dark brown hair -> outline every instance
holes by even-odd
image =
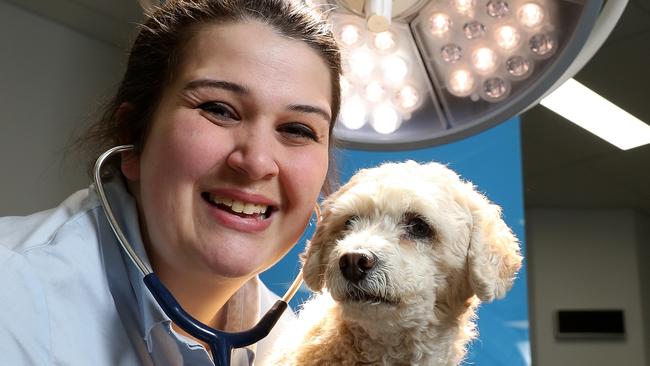
[[[147,137],[154,112],[157,108],[164,89],[173,81],[175,72],[182,61],[184,47],[201,26],[207,24],[226,24],[250,21],[258,21],[269,26],[284,37],[304,42],[318,53],[330,69],[332,119],[330,123],[330,168],[322,191],[327,194],[331,192],[335,183],[335,169],[332,150],[332,130],[340,108],[340,84],[341,64],[339,50],[328,24],[322,20],[319,14],[297,0],[170,0],[150,14],[141,26],[130,51],[126,71],[116,94],[107,104],[102,115],[75,144],[91,158],[90,165],[105,149],[122,144],[134,144],[137,155],[141,152]],[[127,113],[119,113],[120,106],[126,103],[130,106]]]

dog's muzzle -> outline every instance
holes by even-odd
[[[339,261],[339,268],[344,278],[353,283],[357,283],[365,278],[368,272],[370,272],[375,266],[377,262],[377,258],[373,253],[366,251],[355,251],[346,253],[340,256]]]

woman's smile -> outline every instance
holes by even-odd
[[[271,200],[261,195],[248,193],[232,189],[220,189],[212,191],[205,191],[201,193],[201,197],[206,203],[209,211],[218,223],[228,228],[244,232],[256,232],[263,231],[271,225],[273,213],[278,210],[278,206]]]

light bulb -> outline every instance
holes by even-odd
[[[341,108],[340,114],[340,118],[343,125],[349,129],[354,130],[358,129],[364,126],[366,122],[366,108],[365,104],[363,100],[357,96],[353,96],[353,97],[346,99]]]
[[[521,56],[516,55],[511,57],[507,59],[506,64],[506,69],[509,74],[517,78],[522,78],[528,74],[531,69],[531,65],[530,61]]]
[[[483,36],[485,32],[485,26],[481,23],[478,21],[470,21],[463,26],[463,31],[467,39],[471,40],[476,39],[477,39]]]
[[[487,73],[492,71],[496,68],[497,64],[497,58],[496,53],[492,50],[486,47],[482,47],[475,50],[472,54],[472,63],[477,70],[482,73]]]
[[[366,85],[365,90],[365,97],[368,101],[373,102],[378,102],[383,99],[385,93],[384,89],[380,83],[376,81],[373,81]]]
[[[475,80],[472,74],[467,70],[463,69],[459,69],[452,72],[449,77],[448,82],[448,86],[450,93],[457,96],[462,97],[470,95],[474,89],[475,85]]]
[[[497,44],[503,49],[508,51],[512,50],[518,46],[521,38],[519,33],[516,28],[508,25],[505,25],[498,28],[495,32],[495,36]]]
[[[531,51],[535,54],[541,56],[547,57],[551,55],[554,51],[556,47],[555,41],[550,35],[546,34],[537,34],[530,38],[529,43]]]
[[[414,108],[418,104],[420,99],[418,91],[413,87],[409,85],[405,85],[400,89],[396,92],[395,99],[397,105],[402,108],[408,110]]]
[[[362,30],[357,26],[352,24],[347,24],[349,25],[344,25],[341,29],[339,37],[342,44],[348,47],[352,47],[357,45],[360,43],[361,39]]]
[[[475,5],[475,0],[454,0],[454,5],[456,9],[459,13],[470,13],[473,9]]]
[[[351,73],[355,76],[359,78],[364,79],[368,77],[372,72],[374,70],[375,64],[373,56],[369,52],[362,50],[356,50],[350,55],[349,60],[349,65]]]
[[[384,79],[387,83],[392,84],[402,82],[407,75],[409,71],[408,65],[404,59],[400,57],[396,56],[389,56],[382,61],[382,67]]]
[[[460,60],[462,56],[462,51],[460,46],[456,44],[451,43],[444,45],[441,49],[441,57],[445,62],[450,63],[454,63]]]
[[[539,5],[535,3],[527,3],[522,5],[519,9],[517,13],[517,17],[520,23],[524,26],[530,28],[534,28],[542,24],[544,17],[544,9]]]
[[[433,13],[429,20],[429,24],[431,33],[436,36],[441,36],[450,30],[452,23],[451,18],[447,14],[441,13]]]
[[[489,0],[486,7],[487,9],[487,14],[493,17],[500,18],[506,16],[509,12],[509,5],[506,1],[502,0]]]
[[[382,52],[389,52],[394,50],[397,48],[397,44],[395,35],[389,31],[384,31],[386,32],[377,33],[374,37],[373,43],[376,49]]]
[[[389,134],[397,130],[401,122],[401,119],[399,114],[391,105],[387,104],[380,104],[373,110],[372,119],[372,125],[376,132],[383,134]]]
[[[483,85],[483,91],[485,95],[485,99],[489,101],[495,102],[504,99],[509,91],[509,84],[504,80],[500,78],[494,77],[496,78],[490,78],[485,81]]]

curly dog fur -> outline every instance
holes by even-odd
[[[522,261],[518,240],[502,219],[500,209],[447,167],[437,163],[422,165],[412,161],[401,163],[388,163],[376,168],[361,170],[343,187],[326,199],[323,206],[323,219],[302,257],[304,279],[308,287],[319,294],[305,304],[295,328],[288,329],[274,356],[273,365],[458,365],[464,358],[467,344],[476,334],[474,319],[478,303],[503,297],[511,286]]]

